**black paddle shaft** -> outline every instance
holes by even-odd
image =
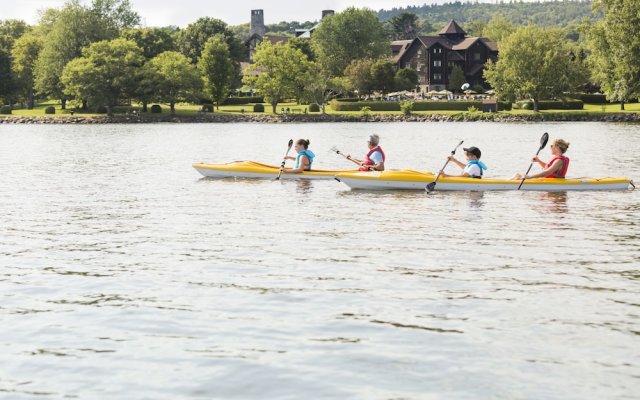
[[[288,143],[288,148],[281,164],[281,169],[284,168],[286,163],[286,158],[288,155],[293,145],[293,139],[289,139],[291,140]],[[276,176],[276,180],[279,180],[281,176],[282,172],[282,170],[280,170],[280,171],[277,177]]]
[[[536,158],[538,156],[540,152],[546,145],[548,141],[549,137],[548,133],[546,131],[542,136],[540,140],[540,146],[536,154]],[[520,190],[526,178],[525,178],[529,173],[533,165],[534,161],[532,160],[528,169],[527,170],[520,183],[517,190]]]
[[[441,171],[443,171],[446,167],[450,161],[449,157],[447,160],[441,170],[439,171],[434,181],[434,182],[429,183],[426,187],[427,192],[431,193],[434,189],[438,180],[441,175]],[[451,156],[455,155],[455,154],[457,150],[464,142],[464,140],[462,140],[451,152]]]

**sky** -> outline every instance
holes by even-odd
[[[145,26],[160,26],[175,25],[183,27],[203,16],[207,16],[221,19],[231,25],[236,25],[249,22],[251,9],[264,9],[265,24],[276,23],[282,21],[314,21],[320,19],[322,10],[331,9],[338,12],[350,6],[371,8],[375,10],[412,5],[418,5],[440,3],[446,0],[422,0],[418,1],[404,0],[328,0],[316,1],[294,0],[235,0],[231,1],[195,0],[130,0],[133,9],[140,15]],[[0,19],[22,19],[31,24],[36,24],[38,17],[37,10],[53,7],[61,7],[66,0],[0,0]],[[84,4],[90,4],[91,0],[84,0]]]

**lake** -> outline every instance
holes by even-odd
[[[569,176],[626,176],[640,182],[640,126],[629,124],[576,123],[520,124],[478,123],[417,123],[342,124],[0,125],[0,397],[10,399],[53,398],[88,399],[469,399],[485,398],[610,399],[637,398],[640,388],[640,192],[468,192],[448,193],[352,191],[336,181],[205,180],[190,166],[194,162],[224,162],[247,159],[279,165],[290,138],[310,138],[317,168],[351,168],[351,164],[328,150],[333,146],[359,157],[365,153],[368,134],[379,133],[390,167],[437,171],[458,141],[481,148],[489,177],[505,177],[526,170],[544,132],[571,142]],[[540,157],[550,159],[548,146]],[[451,164],[448,173],[461,171]]]

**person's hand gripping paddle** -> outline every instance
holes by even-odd
[[[288,147],[282,162],[281,165],[281,169],[278,175],[275,180],[280,180],[280,178],[282,174],[282,168],[284,168],[286,163],[286,158],[288,155],[293,145],[293,139],[290,139],[288,143]]]
[[[546,145],[548,141],[549,137],[548,133],[546,131],[542,136],[540,140],[540,146],[536,154],[536,158],[538,156],[540,152]],[[519,186],[518,185],[518,189],[519,191],[523,184],[533,165],[534,161],[532,159],[532,161],[524,176],[523,176]]]
[[[440,173],[439,171],[434,181],[427,184],[425,190],[429,193],[431,193],[435,188],[438,180],[441,175],[441,171]],[[451,156],[455,155],[456,152],[458,148],[462,145],[464,141],[462,140],[451,152]],[[450,160],[448,157],[447,160],[444,165],[440,171],[444,170],[448,164]]]

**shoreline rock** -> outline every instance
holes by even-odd
[[[151,123],[304,123],[339,122],[474,122],[502,122],[506,123],[533,122],[625,122],[636,123],[640,122],[640,113],[575,114],[561,113],[527,114],[462,113],[448,115],[442,114],[414,114],[410,115],[392,114],[372,114],[368,116],[333,114],[293,114],[283,115],[261,114],[224,114],[215,113],[193,116],[171,116],[124,115],[91,117],[75,116],[54,117],[38,116],[6,116],[0,117],[0,124],[120,124]]]

